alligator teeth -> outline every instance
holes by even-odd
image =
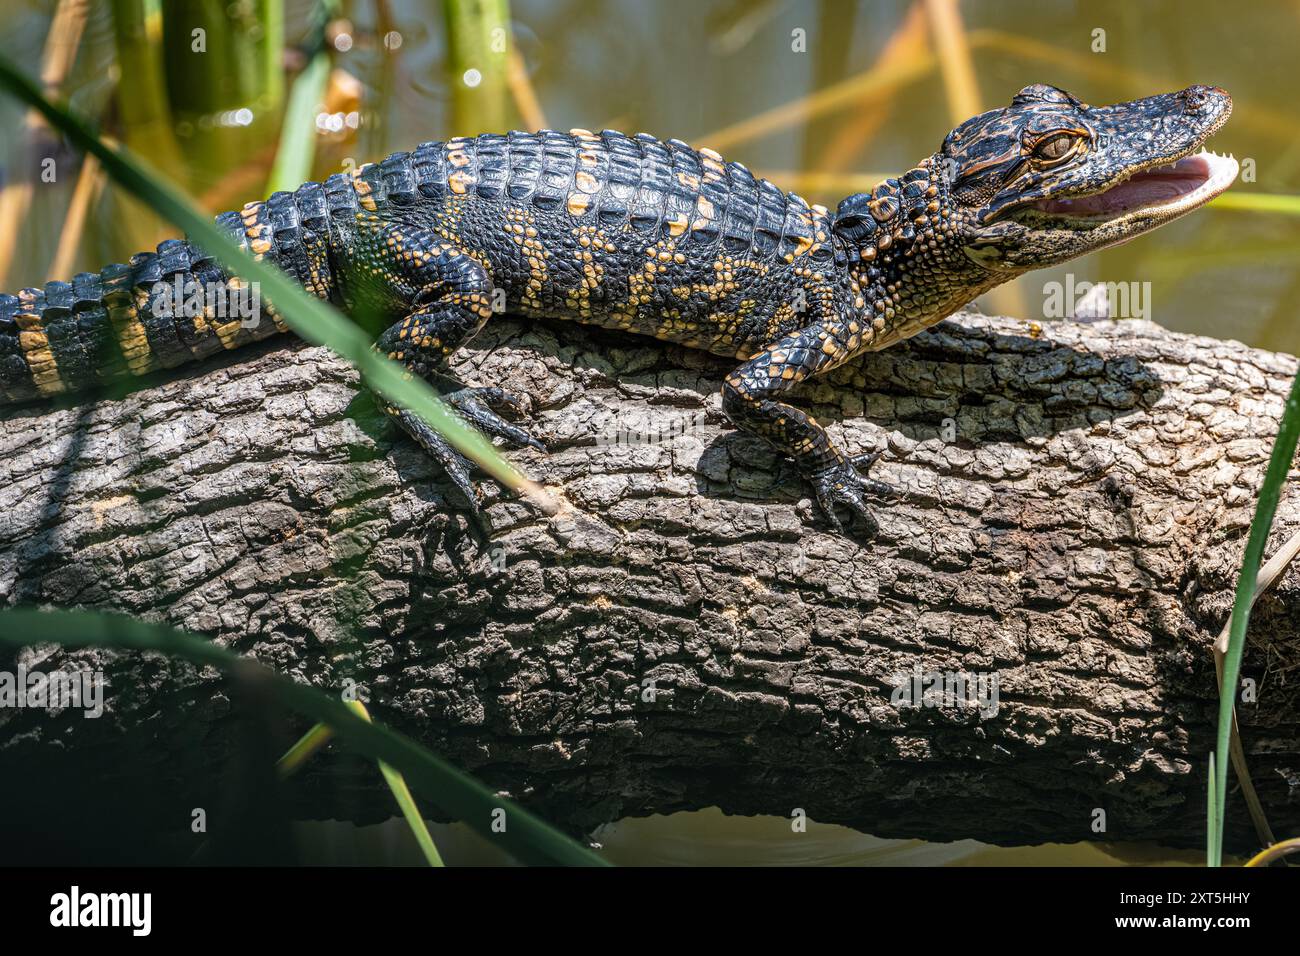
[[[1207,155],[1222,159],[1235,159],[1235,155],[1231,153],[1225,155],[1209,149],[1205,147],[1202,147],[1199,152],[1200,155]]]

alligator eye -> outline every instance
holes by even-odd
[[[1068,133],[1060,133],[1040,140],[1034,147],[1033,152],[1034,158],[1048,162],[1056,162],[1066,157],[1072,150],[1076,138]]]

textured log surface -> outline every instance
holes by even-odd
[[[1227,342],[1174,335],[1148,323],[1046,325],[966,315],[828,376],[802,394],[852,451],[887,450],[873,472],[902,491],[877,507],[883,532],[867,544],[830,535],[798,477],[761,444],[730,431],[713,397],[729,363],[699,353],[576,326],[493,322],[462,356],[461,377],[530,393],[538,406],[534,431],[552,450],[508,453],[564,503],[549,519],[484,482],[489,538],[466,520],[461,500],[357,389],[355,374],[325,351],[280,340],[115,399],[75,407],[7,409],[0,430],[0,596],[6,602],[113,608],[192,629],[323,689],[357,681],[380,718],[576,832],[622,816],[717,805],[732,813],[806,814],[883,835],[1021,843],[1106,838],[1203,845],[1206,768],[1216,708],[1210,642],[1227,615],[1241,548],[1296,360]],[[84,652],[71,657],[109,669],[108,719],[0,710],[0,763],[35,774],[55,749],[101,787],[127,774],[113,750],[125,735],[150,742],[159,785],[181,793],[225,759],[236,738],[227,695],[213,677],[160,661]],[[1279,836],[1300,825],[1299,574],[1292,568],[1258,607],[1245,667],[1259,698],[1241,714],[1256,781]],[[388,817],[392,800],[371,767],[317,761],[294,797],[299,816]],[[919,670],[997,676],[996,714],[954,705],[900,709],[891,691]],[[1286,494],[1269,551],[1300,525],[1300,499]],[[69,657],[46,649],[23,656],[48,671]],[[1249,828],[1237,798],[1229,815],[1239,839]]]

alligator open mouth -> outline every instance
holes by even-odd
[[[1235,179],[1239,167],[1234,157],[1220,155],[1203,149],[1198,153],[1189,155],[1167,164],[1140,171],[1118,184],[1098,193],[1070,198],[1038,200],[1026,208],[1053,216],[1111,221],[1138,213],[1155,215],[1162,219],[1184,214],[1206,203],[1227,189]]]

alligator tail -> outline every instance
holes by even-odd
[[[271,304],[262,300],[256,284],[231,278],[209,253],[187,240],[168,239],[154,251],[134,255],[127,264],[112,264],[97,273],[79,273],[69,282],[52,280],[42,288],[25,288],[16,295],[0,294],[0,404],[10,404],[93,390],[119,380],[198,361],[220,351],[234,349],[286,330]],[[265,202],[248,203],[242,211],[222,213],[215,222],[255,258],[271,260],[314,294],[327,299],[331,291],[326,203],[322,186],[310,182],[293,193],[278,192]]]

